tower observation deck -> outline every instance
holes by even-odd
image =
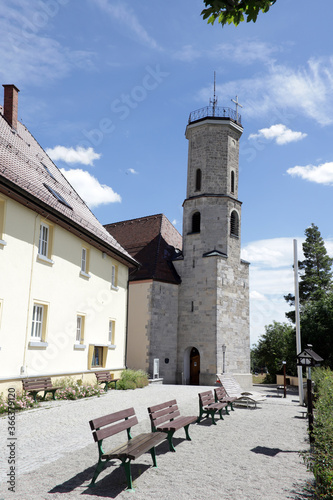
[[[228,107],[217,106],[213,104],[196,110],[190,113],[188,123],[189,124],[202,120],[206,118],[219,119],[230,119],[241,126],[241,116],[238,111]]]

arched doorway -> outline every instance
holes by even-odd
[[[200,354],[198,350],[194,347],[192,347],[190,354],[190,385],[199,385],[200,364]]]

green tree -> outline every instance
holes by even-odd
[[[206,7],[201,13],[204,19],[209,18],[207,22],[213,25],[216,19],[223,26],[226,24],[233,24],[236,26],[246,18],[247,23],[251,21],[256,22],[259,12],[267,12],[276,1],[277,0],[203,0]]]
[[[276,374],[281,372],[282,368],[282,361],[286,361],[286,365],[288,374],[292,375],[296,374],[296,348],[295,331],[292,325],[285,323],[273,322],[274,323],[265,327],[265,334],[260,337],[258,343],[253,349],[253,358],[258,368],[266,367],[268,371],[268,381],[275,384],[276,378]]]
[[[300,279],[299,284],[299,291],[300,313],[305,304],[311,301],[321,300],[327,293],[332,291],[332,267],[333,259],[328,256],[323,239],[317,226],[312,223],[310,227],[305,230],[306,239],[302,246],[305,259],[298,262]],[[295,306],[295,295],[289,294],[284,297],[290,305]],[[286,312],[286,317],[295,323],[295,311]]]
[[[303,308],[302,313],[300,316],[300,328],[303,348],[308,344],[312,344],[314,351],[320,355],[324,360],[322,364],[333,369],[333,293],[331,292],[314,301],[309,301]]]

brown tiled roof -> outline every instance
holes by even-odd
[[[16,132],[3,117],[3,109],[0,105],[0,191],[28,206],[32,209],[52,216],[55,221],[61,225],[107,253],[114,256],[127,265],[134,266],[135,262],[130,255],[103,226],[96,218],[68,181],[23,124],[18,122]],[[63,201],[59,201],[52,191],[60,195]]]
[[[163,214],[159,214],[105,225],[105,227],[142,266],[139,270],[132,275],[131,281],[147,279],[152,279],[172,283],[180,283],[180,279],[172,263],[173,258],[178,254],[182,247],[182,237],[176,229]]]

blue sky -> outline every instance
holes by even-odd
[[[19,89],[19,117],[60,168],[103,224],[162,212],[182,232],[182,204],[186,193],[187,142],[184,135],[189,113],[208,104],[213,94],[213,75],[216,70],[216,90],[219,105],[233,107],[231,100],[237,95],[243,107],[241,111],[244,130],[241,141],[239,198],[242,202],[242,256],[250,262],[251,316],[251,343],[255,342],[273,320],[284,321],[288,306],[282,296],[293,291],[293,238],[297,239],[300,252],[305,230],[312,222],[319,227],[329,253],[333,255],[332,199],[333,179],[333,54],[331,28],[333,5],[329,0],[317,0],[314,9],[312,0],[278,0],[269,13],[260,15],[257,22],[225,27],[207,25],[200,15],[203,5],[201,0],[171,0],[167,2],[104,0],[0,0],[1,14],[0,67],[1,83],[14,83]]]

